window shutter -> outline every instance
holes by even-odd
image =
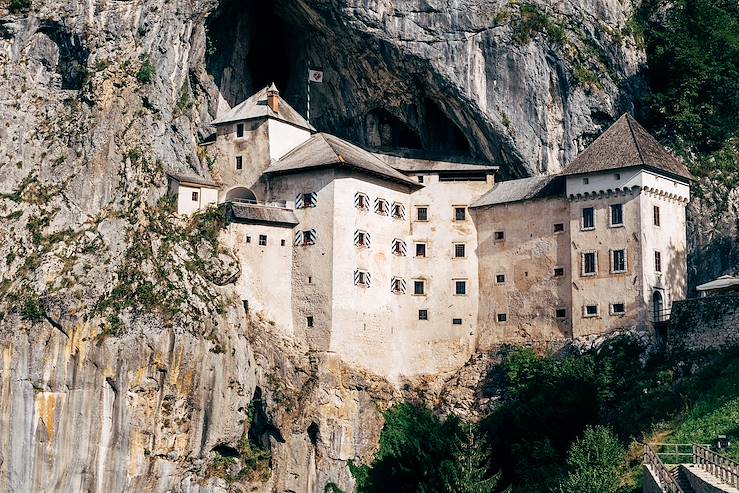
[[[302,193],[298,193],[295,200],[295,208],[298,209],[302,208],[304,207],[303,200],[303,195]]]
[[[365,275],[365,283],[367,288],[369,288],[371,285],[371,274],[368,272],[366,272]]]
[[[371,237],[369,233],[365,233],[365,235],[366,247],[369,248],[371,247]]]
[[[628,271],[628,258],[627,251],[625,248],[623,251],[623,259],[624,271]]]
[[[301,231],[296,231],[295,235],[294,244],[296,246],[303,244],[303,232]]]
[[[311,199],[312,207],[316,207],[317,205],[317,193],[315,192],[311,192],[310,195]]]
[[[315,229],[311,229],[310,232],[312,243],[313,244],[317,243],[317,233]]]
[[[354,234],[354,244],[355,246],[359,246],[359,239],[360,231],[358,230],[356,230]]]
[[[355,270],[354,275],[354,285],[358,285],[359,284],[359,280],[360,274],[359,270]]]

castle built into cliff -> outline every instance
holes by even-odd
[[[657,331],[668,316],[672,302],[686,297],[686,208],[691,174],[629,115],[622,116],[560,173],[495,183],[496,166],[414,159],[370,152],[335,136],[319,132],[283,100],[274,86],[264,89],[213,120],[217,135],[208,152],[215,158],[211,179],[171,174],[171,190],[177,194],[178,212],[186,215],[225,201],[230,221],[222,239],[238,256],[243,270],[237,285],[246,310],[272,321],[284,332],[307,343],[313,351],[337,353],[342,359],[388,377],[449,371],[458,368],[475,352],[503,343],[549,342],[631,328]]]

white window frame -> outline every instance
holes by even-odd
[[[415,218],[414,218],[416,222],[428,222],[429,220],[429,209],[430,209],[428,205],[416,205],[415,208]],[[424,219],[420,219],[418,218],[418,214],[420,209],[425,209],[426,211],[426,218]]]
[[[453,221],[458,222],[464,222],[468,220],[468,206],[464,205],[453,205]],[[464,214],[464,218],[462,219],[458,219],[457,216],[457,211],[458,209],[462,209]]]
[[[663,256],[661,251],[659,250],[654,250],[653,257],[653,262],[654,272],[660,274],[664,273],[663,268]],[[659,254],[659,262],[657,262],[657,257]]]
[[[505,273],[496,273],[495,276],[494,283],[497,285],[503,285],[507,283],[507,277]],[[503,280],[501,281],[499,281],[498,276],[503,276]]]
[[[421,279],[417,278],[412,280],[414,289],[412,295],[415,296],[426,296],[427,294],[426,284],[427,285],[426,279]],[[416,293],[416,288],[415,290],[416,284],[418,282],[422,283],[422,293]]]
[[[194,202],[198,202],[199,200],[199,191],[192,191],[191,196],[191,200]]]
[[[508,313],[506,312],[496,312],[496,323],[501,324],[507,324],[509,320]],[[501,315],[505,316],[505,320],[500,320]]]
[[[626,307],[625,303],[621,302],[617,302],[619,303],[610,303],[609,306],[609,314],[613,316],[624,316],[626,313]],[[619,304],[623,306],[623,311],[619,312],[616,312],[614,308],[616,304]]]
[[[371,285],[371,274],[366,270],[358,269],[354,271],[354,285],[364,288],[369,288]]]
[[[622,249],[619,249],[609,250],[610,272],[614,274],[620,274],[628,272],[628,261],[627,248]],[[616,269],[614,256],[617,251],[623,251],[623,257],[624,269]]]
[[[259,234],[258,237],[258,245],[261,246],[268,246],[268,236],[264,234]],[[264,243],[262,243],[262,239],[264,238]]]
[[[391,245],[391,253],[396,256],[407,256],[407,248],[406,243],[403,239],[395,238]]]
[[[396,219],[405,219],[405,206],[401,203],[397,202],[393,202],[391,206],[391,216]]]
[[[595,250],[585,251],[581,252],[581,267],[580,272],[582,277],[589,277],[598,275],[598,252]],[[589,272],[589,273],[585,271],[586,263],[586,255],[593,254],[594,256],[594,264],[595,269],[594,272]]]
[[[243,170],[243,156],[235,156],[235,159],[234,164],[235,168],[233,168],[237,171]]]
[[[625,227],[624,218],[624,203],[618,203],[616,204],[610,204],[608,208],[609,216],[609,227],[614,228]],[[621,223],[613,223],[613,206],[621,206]]]
[[[391,279],[391,292],[398,295],[405,294],[407,289],[406,283],[404,279],[396,276]]]
[[[354,234],[353,242],[356,247],[360,248],[364,248],[368,249],[371,248],[371,236],[367,231],[363,230],[357,229]]]
[[[355,192],[354,203],[355,207],[361,211],[369,211],[370,207],[370,203],[369,196],[362,192]]]
[[[464,242],[454,242],[453,245],[453,258],[458,259],[462,259],[467,258],[467,254],[466,243]],[[458,256],[457,253],[457,247],[461,245],[464,251],[464,255],[462,256]]]
[[[428,321],[429,319],[428,313],[428,309],[419,309],[418,312],[418,320],[423,321]],[[424,312],[424,316],[422,319],[421,315],[421,312]]]
[[[468,285],[469,287],[468,279],[464,278],[459,278],[461,279],[453,279],[453,292],[454,296],[459,296],[461,297],[466,296],[469,294]],[[458,293],[457,290],[457,284],[459,283],[463,283],[464,289],[464,293],[462,294]]]
[[[581,208],[580,221],[580,227],[581,231],[591,231],[596,229],[597,223],[597,219],[596,208],[593,206],[590,206]],[[591,209],[592,211],[593,225],[589,227],[585,226],[585,209]]]
[[[390,211],[389,203],[386,199],[382,198],[375,198],[374,205],[374,210],[376,214],[384,216],[388,216]],[[380,211],[381,207],[384,208],[384,211]]]
[[[459,325],[459,326],[463,325],[463,318],[457,317],[453,317],[452,320],[452,325]],[[459,323],[456,322],[459,321]]]
[[[599,304],[595,303],[596,304],[589,304],[583,305],[582,310],[583,318],[592,318],[599,317],[600,315],[600,311]],[[588,314],[587,310],[588,306],[595,306],[597,311],[593,314]]]
[[[414,257],[417,258],[428,258],[428,242],[422,241],[416,241],[418,242],[414,242]],[[417,249],[417,245],[424,245],[424,255],[420,256],[416,253],[419,251]]]

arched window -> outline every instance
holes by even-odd
[[[653,301],[654,322],[662,322],[665,318],[664,307],[664,303],[662,295],[659,291],[653,291]]]
[[[255,194],[249,189],[245,187],[234,187],[226,193],[225,200],[227,202],[236,202],[251,203],[253,204],[257,202]]]

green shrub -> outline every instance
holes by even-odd
[[[10,0],[8,4],[8,10],[12,13],[16,13],[29,10],[31,7],[31,0]]]
[[[567,460],[568,472],[566,477],[558,486],[557,493],[623,493],[622,479],[625,469],[625,451],[614,434],[609,428],[601,426],[587,426],[581,438],[570,447]]]
[[[154,67],[148,54],[140,56],[141,64],[136,76],[139,82],[143,84],[148,84],[152,83],[156,74],[155,67]]]

